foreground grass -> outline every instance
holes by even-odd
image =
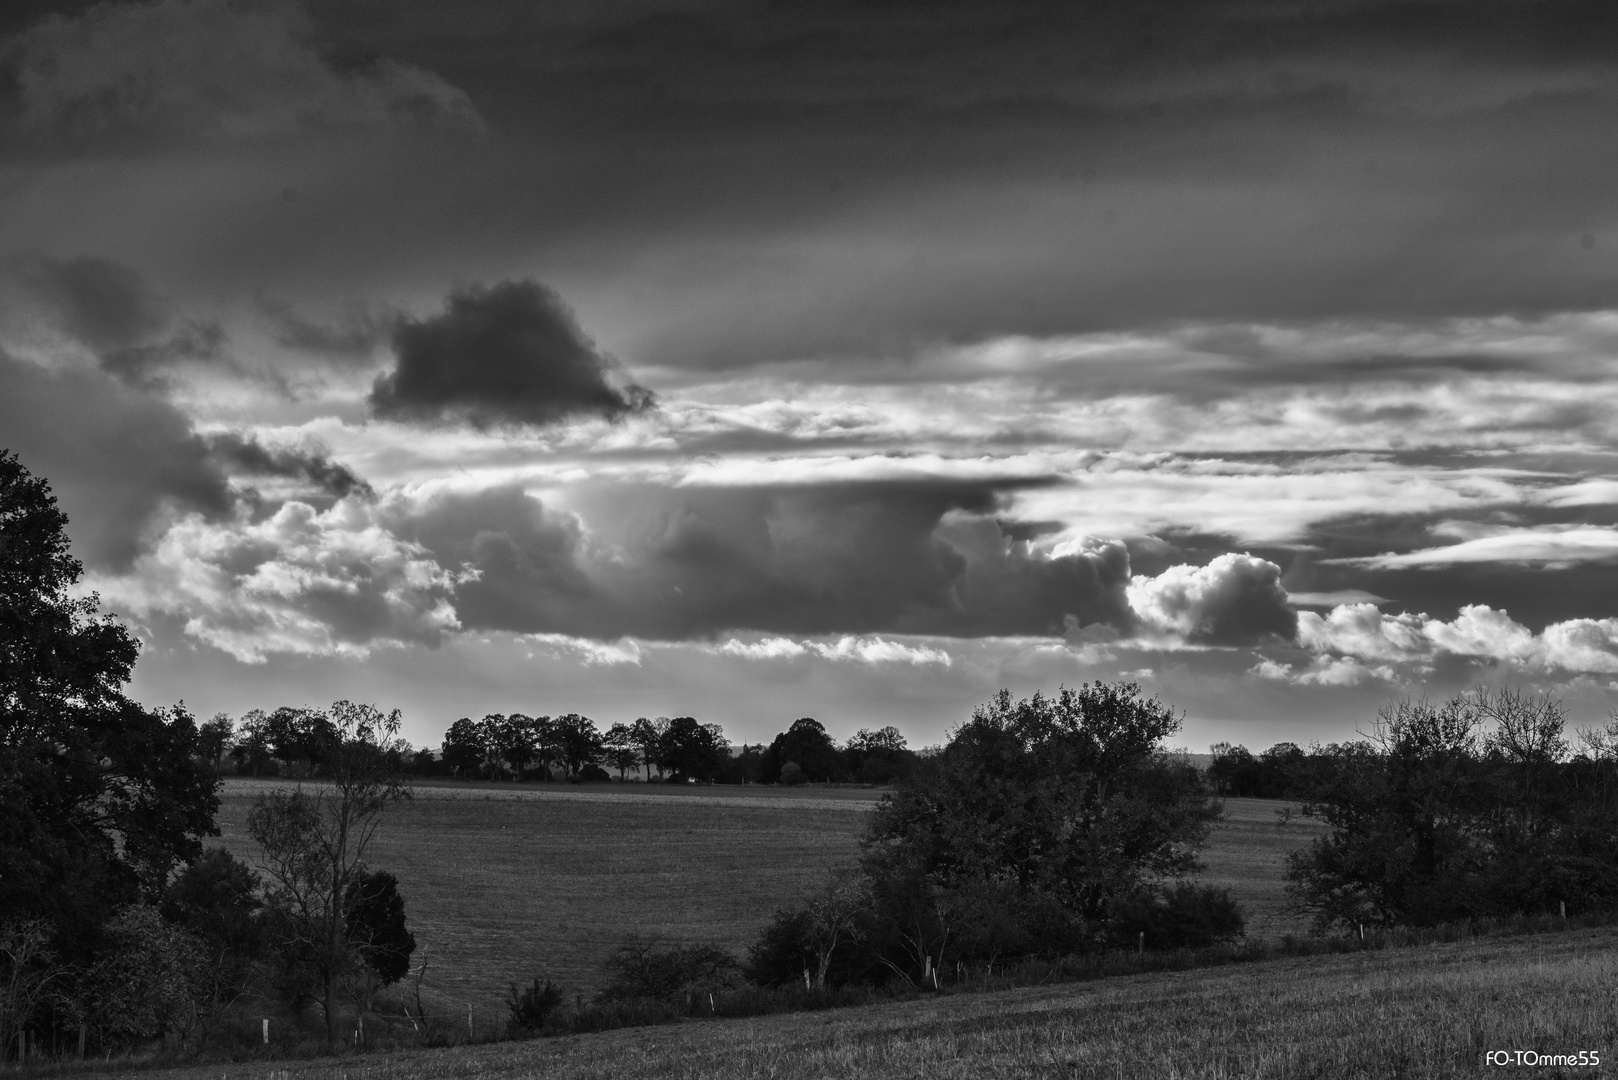
[[[1618,1024],[1618,929],[1602,928],[1116,978],[1094,983],[955,995],[846,1010],[624,1030],[593,1035],[312,1061],[221,1064],[144,1073],[153,1080],[446,1080],[464,1077],[581,1080],[627,1076],[659,1078],[921,1078],[953,1080],[986,1077],[1118,1078],[1468,1077],[1487,1074],[1600,1075],[1602,1068],[1489,1068],[1483,1058],[1489,1050],[1528,1050],[1550,1055],[1596,1050],[1610,1072]]]

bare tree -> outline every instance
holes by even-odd
[[[865,938],[860,916],[870,907],[869,891],[864,877],[854,867],[840,867],[832,870],[821,888],[806,904],[810,941],[816,960],[815,985],[824,989],[834,954],[840,946],[857,942]]]
[[[331,784],[316,787],[313,793],[276,791],[260,796],[249,815],[247,829],[261,850],[260,867],[269,879],[268,902],[279,925],[285,958],[308,967],[315,978],[314,996],[322,1004],[329,1043],[335,1047],[343,994],[350,980],[363,975],[361,944],[349,939],[350,909],[360,892],[351,887],[366,872],[365,857],[386,808],[409,794],[403,778],[390,767],[387,752],[398,736],[400,711],[385,714],[373,706],[338,701],[327,714],[338,735],[329,763]]]
[[[40,918],[6,923],[0,930],[0,1059],[15,1044],[27,1022],[48,992],[50,984],[62,973],[50,944],[52,934],[50,924]]]

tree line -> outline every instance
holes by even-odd
[[[511,713],[459,718],[450,724],[437,751],[395,738],[385,750],[390,766],[398,773],[423,777],[521,781],[559,779],[573,782],[639,779],[648,782],[697,782],[721,784],[839,782],[885,785],[911,774],[919,757],[895,726],[859,731],[841,746],[815,718],[800,718],[766,744],[732,746],[720,725],[685,716],[615,722],[602,731],[593,719],[574,712],[555,716]],[[244,776],[322,777],[340,740],[325,710],[288,706],[247,712],[238,722],[222,713],[200,725],[198,754],[216,767]]]

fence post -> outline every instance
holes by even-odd
[[[264,1046],[268,1046],[270,1042],[270,1022],[269,1018],[264,1018],[262,1022],[262,1038]]]

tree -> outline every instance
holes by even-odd
[[[44,919],[28,919],[0,924],[0,1059],[15,1044],[26,1023],[44,1001],[52,986],[64,973],[51,946],[54,927]]]
[[[208,951],[214,996],[224,1002],[234,1001],[247,988],[253,967],[263,954],[265,944],[258,874],[223,847],[210,848],[178,874],[164,893],[159,910],[165,920],[194,934]]]
[[[229,752],[238,774],[257,777],[268,774],[275,776],[278,772],[278,765],[271,751],[268,729],[269,716],[261,710],[252,710],[243,716]]]
[[[1475,690],[1438,704],[1406,700],[1382,707],[1370,737],[1355,743],[1326,747],[1310,755],[1299,774],[1305,787],[1305,813],[1325,821],[1329,833],[1289,859],[1289,889],[1297,905],[1322,925],[1425,925],[1467,918],[1609,908],[1618,895],[1618,763],[1602,751],[1602,737],[1586,733],[1587,753],[1569,761],[1563,706],[1553,698],[1512,691]]]
[[[869,857],[914,865],[946,887],[961,881],[1009,878],[1023,888],[1050,893],[1071,911],[1092,922],[1106,918],[1112,904],[1152,883],[1181,877],[1196,868],[1195,854],[1220,810],[1205,794],[1195,769],[1164,751],[1162,739],[1179,729],[1180,719],[1158,700],[1143,698],[1137,685],[1096,683],[1016,702],[1004,690],[953,734],[947,746],[877,806],[864,842]]]
[[[859,782],[874,784],[886,784],[907,776],[913,771],[917,757],[908,748],[904,736],[892,725],[874,731],[862,729],[851,738],[844,750],[845,771]]]
[[[555,717],[551,729],[552,739],[569,779],[574,782],[578,781],[585,766],[597,762],[604,751],[602,738],[595,725],[589,718],[575,713]]]
[[[620,780],[625,780],[627,771],[638,767],[641,757],[632,728],[621,722],[616,722],[603,734],[603,745],[605,752],[605,761],[620,772]]]
[[[808,943],[816,962],[815,985],[824,989],[834,956],[841,946],[858,942],[865,936],[862,921],[870,906],[869,889],[866,881],[853,866],[831,870],[821,888],[806,903],[804,926]]]
[[[500,719],[495,731],[496,746],[499,757],[513,772],[514,778],[520,781],[524,779],[526,769],[536,760],[540,751],[539,727],[534,719],[518,712]]]
[[[452,723],[444,736],[440,757],[442,763],[456,775],[464,779],[474,778],[484,759],[483,738],[476,721],[464,717]]]
[[[299,773],[313,775],[325,764],[339,735],[324,712],[306,707],[279,707],[264,721],[264,731],[272,755],[288,765],[300,766]]]
[[[219,713],[198,728],[198,761],[205,767],[218,771],[227,759],[233,742],[234,722],[226,713]]]
[[[834,742],[821,724],[813,718],[806,717],[795,720],[788,730],[777,735],[763,755],[762,767],[765,781],[774,782],[781,778],[781,772],[788,762],[795,763],[808,780],[825,782],[836,777],[841,771],[840,754]]]
[[[728,751],[728,744],[719,725],[703,725],[691,717],[680,717],[671,720],[659,741],[658,759],[660,766],[669,770],[672,781],[682,783],[690,779],[712,782],[724,766]]]
[[[323,1006],[328,1042],[335,1047],[342,996],[359,975],[365,947],[350,936],[351,918],[364,893],[354,887],[367,873],[365,857],[387,807],[409,795],[402,777],[388,767],[386,751],[397,735],[401,719],[398,710],[385,714],[373,706],[338,701],[327,715],[337,735],[327,767],[331,782],[314,793],[275,791],[261,795],[248,815],[248,832],[261,851],[261,869],[269,879],[266,900],[272,912],[284,960],[291,969],[304,968],[312,978],[312,993]]]
[[[0,923],[49,922],[65,962],[88,961],[102,925],[120,905],[140,899],[156,899],[173,867],[200,853],[200,838],[214,833],[218,777],[201,762],[196,724],[184,708],[147,710],[123,695],[139,650],[136,641],[115,618],[99,614],[97,597],[73,595],[83,567],[69,555],[65,520],[45,480],[33,476],[8,452],[0,451]]]
[[[670,722],[665,718],[659,718],[655,721],[642,717],[636,719],[630,729],[634,743],[639,747],[646,772],[646,778],[648,782],[652,779],[652,771],[655,765],[660,776],[663,770],[659,757],[663,733]]]
[[[351,881],[347,898],[348,938],[357,950],[364,965],[374,977],[375,985],[387,986],[397,982],[409,973],[410,957],[416,949],[416,941],[406,925],[404,901],[398,891],[398,881],[394,874],[383,871],[364,872]],[[368,980],[364,988],[367,999],[373,988]]]
[[[206,1029],[224,1008],[217,991],[215,974],[206,945],[194,934],[163,919],[152,905],[134,904],[123,909],[108,923],[107,931],[112,947],[88,974],[88,1014],[93,1017],[103,1039],[129,1046],[177,1033],[182,1048],[194,1031]]]

